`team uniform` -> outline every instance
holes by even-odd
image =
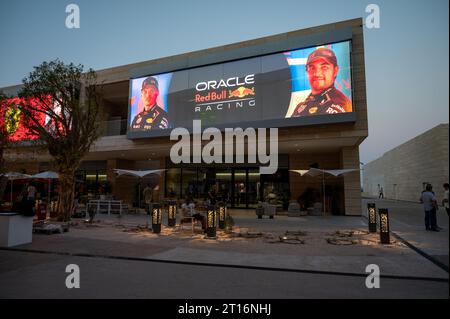
[[[315,95],[311,93],[306,99],[306,100],[298,104],[293,112],[292,117],[297,117],[313,115],[323,115],[341,113],[352,112],[352,103],[343,93],[338,90],[333,86],[329,88],[321,93]]]
[[[133,130],[145,131],[155,129],[165,129],[169,127],[169,124],[167,112],[166,112],[155,103],[148,111],[145,110],[136,115],[132,123],[131,128]]]

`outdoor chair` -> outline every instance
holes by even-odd
[[[300,207],[299,203],[295,202],[290,202],[288,208],[288,216],[291,217],[296,217],[301,215]]]
[[[323,204],[319,202],[315,202],[312,207],[307,207],[308,215],[317,216],[322,216],[323,214]]]
[[[183,225],[186,224],[191,225],[192,229],[192,233],[196,232],[195,231],[195,227],[198,223],[201,227],[201,221],[195,219],[194,217],[190,216],[182,216],[180,220],[179,226],[182,231],[183,229]]]
[[[188,215],[187,216],[187,212],[185,212],[181,209],[180,208],[181,216],[179,226],[181,230],[183,229],[183,225],[186,224],[187,224],[191,225],[192,229],[192,233],[196,232],[195,231],[195,227],[197,223],[200,223],[201,226],[201,221],[195,219],[195,217]]]

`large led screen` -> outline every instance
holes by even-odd
[[[332,117],[338,114],[353,112],[350,53],[351,41],[346,41],[320,46],[290,51],[167,73],[143,77],[130,80],[129,123],[128,132],[131,137],[136,136],[141,137],[150,132],[158,132],[162,135],[169,134],[171,128],[182,127],[190,128],[194,119],[202,119],[202,125],[222,127],[244,123],[252,124],[256,127],[263,127],[276,120],[280,127],[300,124],[302,118],[322,116],[324,118]]]
[[[8,134],[8,139],[13,142],[25,141],[30,140],[34,140],[39,139],[37,135],[29,131],[27,127],[24,123],[25,119],[19,106],[21,99],[17,97],[11,98],[5,101],[5,105],[3,106],[5,110],[2,114],[3,118],[0,121],[0,125],[4,125],[5,127],[6,134]],[[45,114],[38,112],[34,112],[34,118],[38,119],[42,123],[46,123],[47,121]],[[28,102],[38,109],[39,103],[37,99],[32,99]]]

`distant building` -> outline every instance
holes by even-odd
[[[439,125],[395,148],[387,152],[381,157],[365,165],[363,174],[364,186],[364,194],[371,196],[378,196],[378,185],[383,188],[385,198],[398,200],[417,201],[421,192],[427,183],[431,183],[440,203],[443,196],[443,191],[442,184],[449,181],[449,123]]]

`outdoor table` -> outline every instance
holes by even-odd
[[[33,216],[25,216],[12,212],[7,213],[0,213],[0,247],[10,247],[30,243],[32,242],[33,220]]]

